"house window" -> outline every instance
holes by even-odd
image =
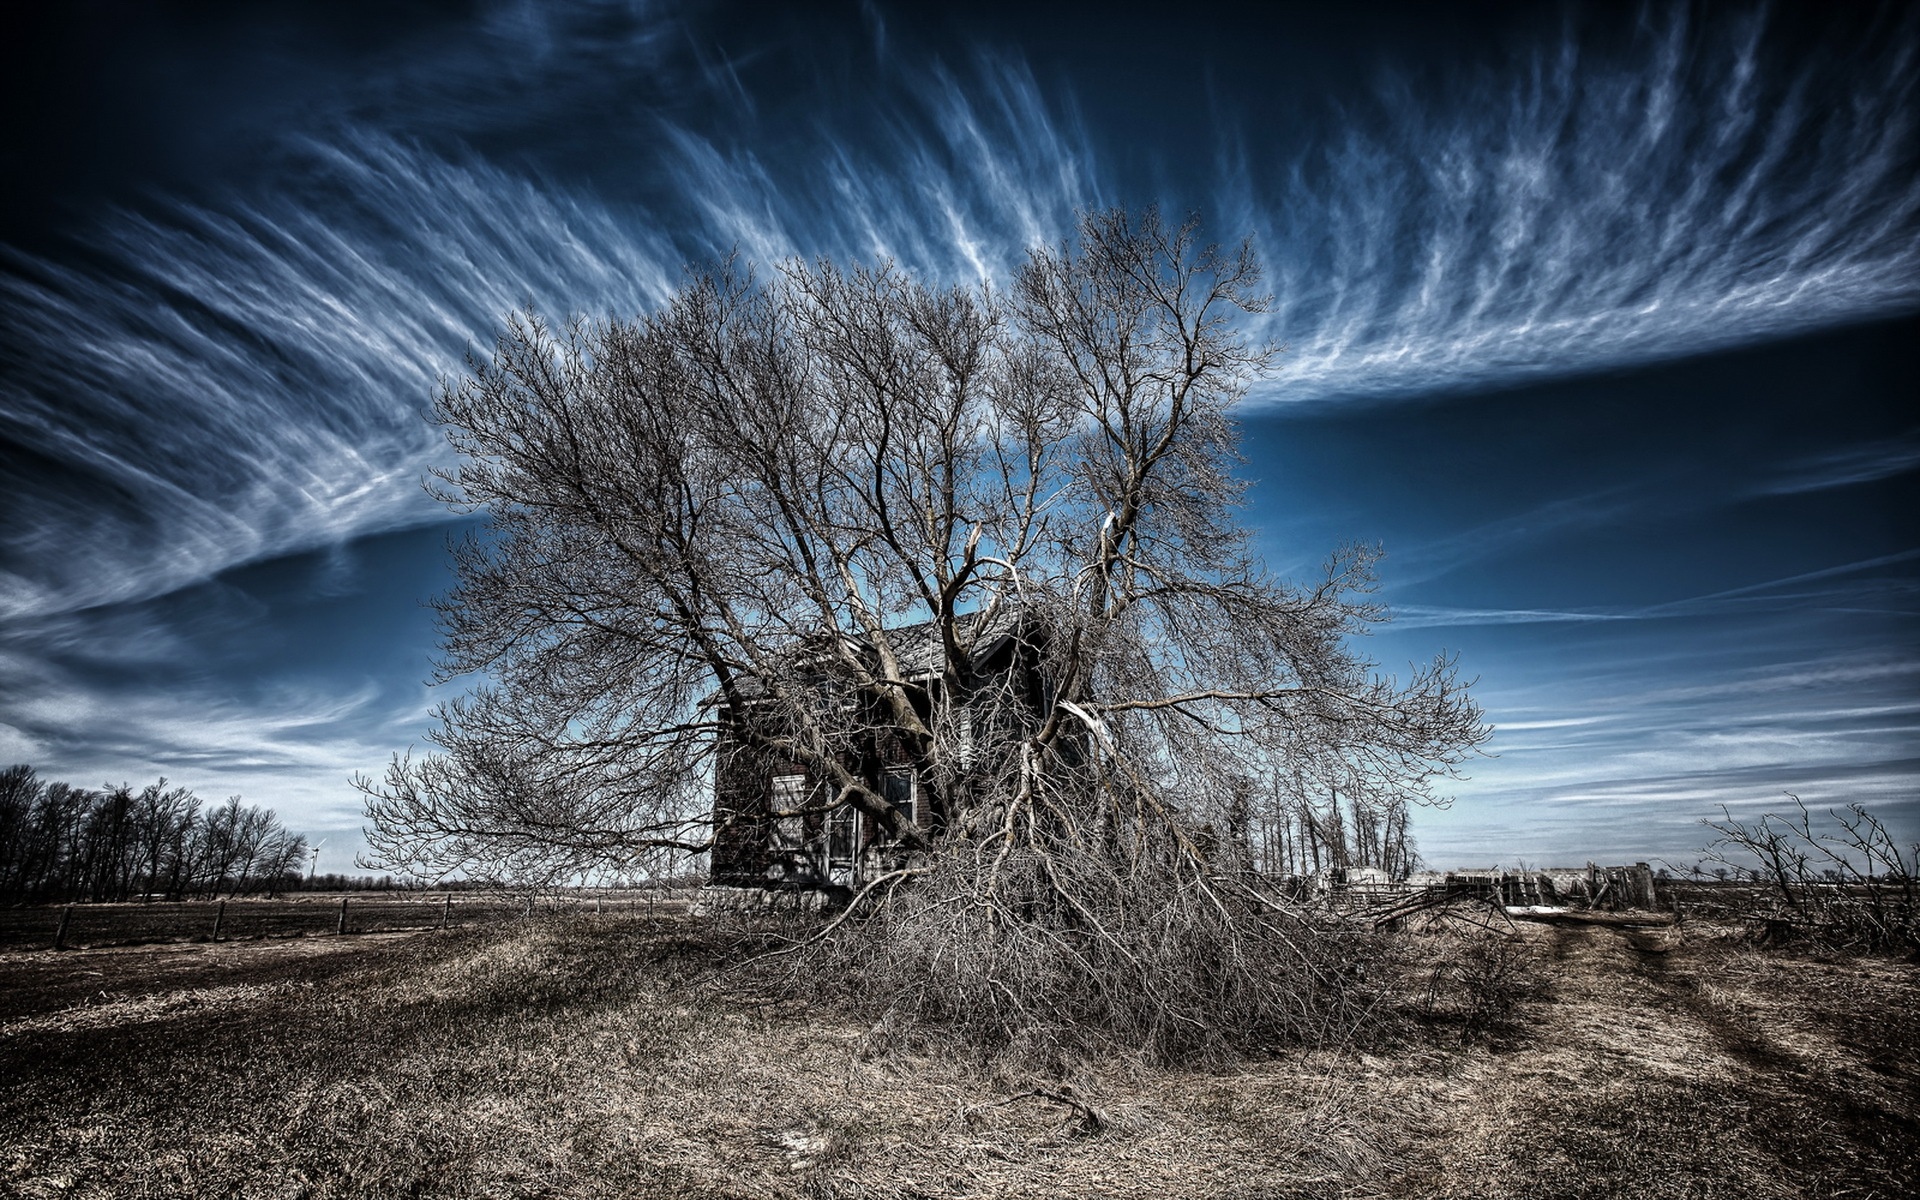
[[[901,810],[909,824],[918,824],[916,775],[909,769],[888,770],[884,782],[884,799]]]
[[[842,805],[828,814],[828,853],[831,860],[850,861],[856,857],[859,847],[860,812],[850,805]]]
[[[776,850],[796,850],[802,848],[805,842],[804,818],[798,815],[780,815],[794,812],[804,806],[807,792],[807,777],[803,772],[777,774],[772,779],[771,806],[775,814],[773,843]]]

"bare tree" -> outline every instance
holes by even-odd
[[[1798,795],[1787,793],[1796,810],[1791,814],[1764,813],[1750,824],[1737,820],[1722,806],[1723,819],[1702,821],[1718,835],[1705,849],[1705,861],[1718,864],[1713,873],[1724,881],[1730,869],[1766,886],[1774,919],[1798,927],[1820,940],[1859,949],[1911,949],[1920,942],[1920,844],[1901,845],[1879,818],[1858,803],[1828,810],[1820,824]]]
[[[131,866],[132,877],[143,881],[147,899],[161,888],[161,880],[168,871],[174,851],[195,819],[200,802],[187,788],[167,789],[165,777],[141,789],[136,801],[134,820],[134,855]],[[176,880],[168,885],[169,894],[178,890]]]
[[[1380,674],[1351,644],[1385,615],[1371,597],[1375,551],[1343,548],[1306,584],[1278,581],[1250,554],[1240,522],[1234,407],[1274,358],[1237,321],[1264,304],[1251,248],[1222,251],[1149,213],[1086,216],[1075,244],[1034,251],[1007,291],[934,287],[896,268],[790,264],[765,281],[731,263],[696,276],[658,313],[554,329],[533,314],[512,318],[490,357],[439,394],[436,410],[462,460],[436,487],[451,505],[488,514],[491,535],[457,548],[458,589],[442,603],[445,677],[479,673],[488,682],[439,711],[435,755],[397,758],[382,781],[364,780],[375,866],[509,876],[572,873],[655,846],[697,851],[710,845],[716,729],[829,785],[801,802],[810,809],[852,806],[924,858],[910,872],[944,877],[984,900],[994,928],[1069,918],[1100,939],[1118,893],[1138,879],[1233,915],[1256,903],[1221,880],[1262,810],[1335,787],[1391,804],[1419,798],[1486,736],[1479,713],[1444,657],[1400,680]],[[849,763],[852,750],[878,735],[891,739],[926,783],[931,820],[913,822]],[[981,669],[985,641],[1014,627],[1045,684],[1019,691]],[[933,672],[916,667],[925,640],[935,645]]]
[[[300,878],[300,865],[308,858],[308,844],[304,836],[296,835],[277,824],[269,811],[267,815],[268,827],[255,860],[255,874],[257,881],[264,885],[270,898],[278,894],[279,890],[291,880],[297,882]]]
[[[230,887],[243,852],[242,842],[249,813],[240,796],[232,795],[223,803],[210,809],[196,831],[193,877],[201,880],[208,894],[215,894]]]

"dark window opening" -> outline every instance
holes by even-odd
[[[884,798],[891,804],[900,809],[909,824],[917,824],[917,789],[915,775],[909,770],[896,770],[887,772],[884,783]]]
[[[844,805],[830,812],[828,819],[828,851],[830,859],[848,861],[856,857],[859,847],[860,812],[849,805]]]

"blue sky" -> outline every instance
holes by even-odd
[[[1794,791],[1816,804],[1863,800],[1919,837],[1920,535],[1920,175],[1915,20],[1900,7],[1420,5],[1101,7],[824,5],[90,5],[10,19],[0,236],[0,756],[83,784],[165,776],[213,800],[238,792],[326,842],[322,869],[345,867],[357,842],[358,800],[346,782],[424,735],[434,631],[422,601],[447,586],[444,544],[459,522],[426,499],[419,480],[445,453],[421,414],[433,387],[520,302],[558,313],[632,312],[659,300],[690,259],[884,255],[954,281],[1002,277],[1030,243],[1062,236],[1079,206],[1118,203],[1198,210],[1216,235],[1255,237],[1276,299],[1262,327],[1287,353],[1244,412],[1251,526],[1275,568],[1305,569],[1342,540],[1380,542],[1394,623],[1372,639],[1385,669],[1455,650],[1499,731],[1447,810],[1420,814],[1415,834],[1436,863],[1689,857],[1718,803],[1754,813]]]

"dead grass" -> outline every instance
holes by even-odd
[[[1423,1013],[1422,994],[1450,939],[1410,938],[1403,1032],[1397,1045],[1288,1053],[1223,1072],[1157,1071],[1123,1060],[1046,1064],[944,1053],[938,1038],[900,1038],[837,1013],[713,993],[694,984],[742,949],[687,922],[579,917],[443,934],[0,955],[0,1193],[24,1196],[442,1197],[543,1196],[779,1197],[1092,1196],[1275,1198],[1333,1196],[1900,1196],[1915,1191],[1916,968],[1882,960],[1820,961],[1699,938],[1674,946],[1612,928],[1525,928],[1525,971],[1481,963],[1519,991],[1502,1025],[1468,1036],[1469,996],[1449,990]],[[1038,1088],[1099,1110],[1098,1132],[1068,1104],[1022,1093]]]

